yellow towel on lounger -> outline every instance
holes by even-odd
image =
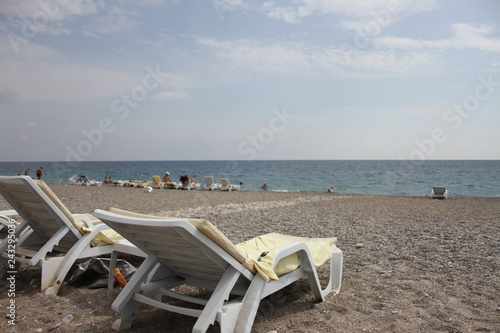
[[[83,235],[92,231],[94,225],[102,222],[90,214],[72,214],[45,182],[41,180],[35,180],[35,182],[39,187],[59,209],[66,217],[78,230]],[[123,239],[123,237],[110,228],[102,231],[96,236],[95,236],[91,242],[91,246],[112,245],[117,241]]]
[[[294,242],[305,242],[308,247],[315,265],[319,266],[331,258],[331,253],[330,246],[337,243],[337,238],[313,238],[297,237],[272,233],[260,236],[238,244],[235,246],[250,259],[258,273],[265,279],[277,280],[279,276],[286,274],[298,268],[300,264],[300,258],[298,252],[284,258],[279,262],[273,271],[276,254],[276,249]],[[267,254],[261,257],[262,254],[267,252]]]
[[[113,229],[104,229],[91,240],[91,245],[93,246],[112,245],[116,242],[125,239]],[[76,223],[80,226],[79,230],[84,234],[92,232],[93,226],[102,223],[99,219],[90,214],[72,214],[72,217]]]

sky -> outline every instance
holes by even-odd
[[[430,160],[435,159],[500,159],[500,2],[496,0],[457,1],[411,0],[271,0],[267,1],[247,0],[160,0],[114,1],[92,0],[6,0],[0,6],[0,161],[199,160],[354,159]]]

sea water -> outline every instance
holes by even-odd
[[[433,186],[446,186],[450,196],[485,197],[500,197],[500,160],[443,160],[421,161],[371,160],[287,160],[267,161],[116,161],[82,162],[0,162],[0,175],[23,175],[26,168],[30,168],[30,175],[36,178],[35,173],[39,167],[43,167],[43,180],[50,183],[69,183],[68,179],[74,174],[87,176],[93,180],[103,181],[106,176],[118,180],[151,180],[153,175],[163,175],[168,171],[172,180],[177,182],[181,175],[187,174],[204,185],[204,176],[212,176],[218,183],[220,178],[227,178],[234,184],[243,183],[243,189],[252,190],[260,190],[265,181],[268,185],[268,191],[326,192],[332,185],[337,192],[342,193],[428,196]]]

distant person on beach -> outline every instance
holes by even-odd
[[[180,180],[181,184],[186,185],[190,183],[190,178],[187,174],[182,176],[181,175]]]
[[[192,178],[190,181],[190,183],[195,185],[199,185],[199,182],[195,180],[194,180],[197,176],[198,175],[194,175],[190,178]]]
[[[170,176],[169,171],[168,173],[167,171],[163,177],[163,181],[164,183],[168,183],[172,182],[170,177],[169,174]]]
[[[38,180],[40,180],[42,176],[43,167],[39,167],[41,168],[37,169],[36,174]]]
[[[27,168],[24,173],[24,175],[29,175],[30,168]]]
[[[333,185],[331,185],[327,192],[330,193],[331,193],[335,192],[335,189]]]
[[[264,190],[267,190],[268,188],[268,186],[266,182],[264,182],[262,186],[263,191]]]

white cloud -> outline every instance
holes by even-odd
[[[304,18],[316,13],[325,15],[328,14],[337,14],[359,19],[373,16],[382,11],[403,12],[407,15],[433,9],[435,6],[435,0],[401,0],[397,1],[377,0],[368,1],[364,0],[353,0],[349,1],[343,0],[309,0],[287,1],[279,1],[271,0],[263,3],[259,10],[266,12],[269,17],[282,20],[289,23],[295,23],[299,22]]]
[[[262,5],[261,9],[266,12],[269,17],[276,19],[280,19],[288,23],[298,23],[303,18],[312,14],[312,9],[305,6],[293,7],[295,6],[289,6],[283,7],[278,5],[271,1],[267,1]]]
[[[251,69],[266,72],[282,73],[285,74],[300,71],[307,66],[307,56],[304,49],[303,51],[300,44],[281,44],[272,42],[266,43],[258,41],[242,39],[235,41],[225,41],[208,38],[199,38],[198,42],[203,45],[208,46],[215,50],[214,55],[219,58],[232,60],[236,67],[250,67]]]
[[[4,14],[11,20],[23,19],[21,21],[27,21],[36,26],[46,25],[50,22],[57,21],[62,21],[71,16],[84,16],[98,13],[104,6],[104,2],[100,0],[95,1],[91,0],[76,0],[66,1],[63,5],[58,1],[56,1],[22,0],[24,1],[3,1],[2,5],[0,8],[0,13]]]
[[[427,52],[413,52],[406,54],[392,50],[383,50],[365,51],[354,48],[350,50],[336,47],[320,47],[298,43],[280,43],[273,41],[266,42],[243,39],[235,41],[223,41],[210,38],[199,38],[198,42],[213,49],[215,57],[226,60],[230,60],[235,68],[244,68],[255,71],[295,76],[302,75],[317,77],[352,78],[365,78],[375,76],[406,76],[414,73],[421,66],[432,63],[435,59]]]
[[[460,23],[462,24],[454,24],[450,27],[454,34],[452,37],[446,39],[436,40],[423,40],[407,38],[389,37],[383,37],[374,39],[374,43],[380,47],[385,47],[405,49],[434,48],[446,50],[449,49],[463,49],[467,48],[500,53],[500,38],[491,38],[487,35],[491,35],[494,31],[492,26],[484,25],[475,25]]]
[[[0,15],[3,14],[6,18],[6,28],[9,32],[9,35],[16,35],[26,40],[31,40],[41,34],[45,34],[57,36],[65,35],[69,35],[73,33],[73,28],[69,26],[68,21],[69,18],[94,15],[104,9],[104,2],[100,0],[76,0],[68,1],[62,4],[58,1],[23,0],[25,1],[3,1],[0,7]]]

